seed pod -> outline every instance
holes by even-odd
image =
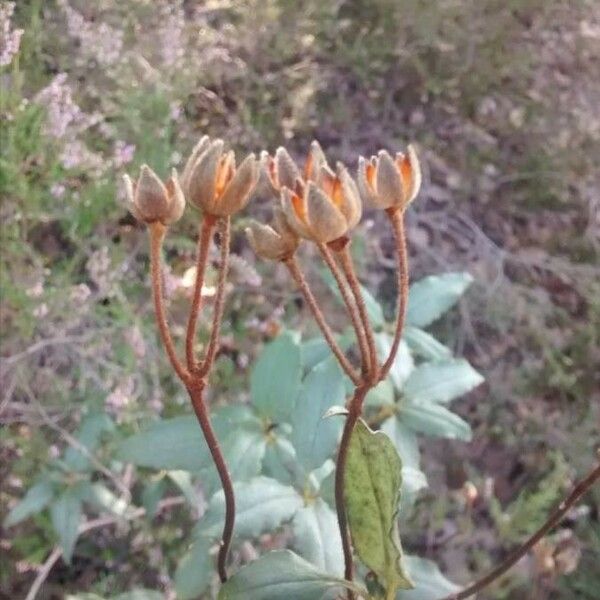
[[[414,200],[421,186],[421,172],[419,162],[414,149],[410,144],[407,149],[407,155],[398,152],[394,160],[387,151],[381,150],[377,157],[371,157],[370,161],[363,157],[359,157],[358,178],[358,186],[361,194],[376,206],[383,209],[396,208],[403,210]]]
[[[224,142],[218,139],[211,142],[201,140],[192,153],[185,170],[184,189],[189,201],[208,214],[219,217],[230,216],[241,210],[247,203],[258,179],[258,164],[253,153],[248,155],[237,169],[233,150],[223,154]]]
[[[177,171],[173,168],[171,178],[164,185],[156,173],[146,165],[142,165],[139,178],[135,182],[126,174],[123,178],[130,212],[139,220],[147,224],[160,222],[164,225],[168,225],[180,219],[185,209],[185,198],[179,182]]]

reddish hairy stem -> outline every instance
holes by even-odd
[[[370,381],[375,382],[377,377],[378,367],[378,363],[373,331],[371,324],[369,320],[363,296],[360,288],[360,284],[356,275],[352,257],[349,249],[350,245],[348,242],[341,250],[337,251],[344,274],[354,297],[365,334],[370,367],[369,372],[369,377]]]
[[[295,257],[293,256],[285,261],[285,264],[296,283],[300,289],[312,313],[327,342],[338,361],[345,372],[356,386],[360,381],[360,377],[350,363],[337,343],[331,330],[325,320],[324,316],[317,303],[307,283]]]
[[[184,364],[178,358],[169,329],[164,306],[161,258],[162,245],[166,232],[166,227],[159,222],[155,222],[149,225],[150,242],[151,250],[150,254],[151,262],[151,279],[155,312],[160,336],[170,361],[179,378],[185,383],[189,381],[190,375]]]
[[[218,554],[217,566],[220,579],[223,584],[227,580],[226,563],[228,554],[232,539],[235,520],[235,499],[232,481],[217,438],[211,425],[208,410],[204,398],[204,382],[200,379],[197,379],[187,387],[193,407],[219,475],[224,493],[225,501],[225,519],[220,548]]]
[[[221,221],[220,234],[220,267],[213,315],[213,319],[210,338],[205,355],[199,370],[199,376],[204,377],[209,371],[214,361],[218,347],[218,341],[224,309],[225,291],[229,264],[231,220],[228,215]]]
[[[196,363],[194,355],[194,344],[196,332],[196,327],[202,303],[202,289],[204,282],[210,244],[216,220],[214,216],[205,213],[203,219],[198,241],[197,256],[196,275],[186,335],[186,359],[188,368],[191,372],[196,369]]]
[[[567,498],[563,500],[542,526],[523,544],[509,555],[502,563],[485,576],[458,593],[447,596],[442,600],[463,600],[479,592],[503,575],[531,549],[551,530],[559,523],[569,510],[600,478],[600,464],[598,464],[588,475],[577,484]]]
[[[352,324],[356,334],[362,360],[362,369],[364,375],[371,370],[371,364],[369,348],[367,339],[357,308],[353,303],[352,298],[344,281],[343,276],[328,247],[325,244],[319,243],[317,245],[325,262],[332,274],[336,282],[348,311]]]
[[[352,550],[345,505],[345,474],[349,443],[355,426],[361,414],[363,401],[370,387],[366,385],[356,388],[348,407],[348,413],[343,430],[336,463],[335,484],[335,499],[338,524],[341,536],[345,567],[345,579],[352,581],[354,572]],[[354,599],[354,594],[348,590],[348,600]]]
[[[400,343],[405,322],[408,301],[409,287],[408,260],[404,222],[404,213],[400,210],[396,210],[389,209],[387,213],[392,225],[394,231],[398,261],[397,282],[398,308],[394,336],[390,352],[380,371],[378,381],[382,381],[388,374],[394,362]]]

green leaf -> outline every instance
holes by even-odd
[[[416,434],[398,419],[397,416],[392,416],[383,422],[381,426],[381,430],[388,435],[396,447],[402,461],[402,478],[400,512],[400,517],[404,516],[413,504],[417,497],[419,491],[427,486],[427,480],[425,475],[420,469],[420,460],[419,449]]]
[[[412,590],[399,592],[397,596],[397,600],[439,600],[449,595],[457,593],[460,589],[460,587],[451,582],[443,576],[436,564],[431,561],[416,556],[406,555],[404,558],[405,565],[409,571],[416,587]]]
[[[401,390],[405,382],[409,377],[415,368],[413,359],[405,341],[401,339],[394,361],[390,370],[389,375],[396,389]],[[375,338],[378,356],[382,362],[387,360],[392,344],[393,338],[386,333],[378,333]]]
[[[113,514],[120,517],[126,516],[133,508],[122,498],[118,497],[102,483],[97,482],[92,484],[87,499],[96,506]]]
[[[221,588],[217,600],[281,600],[285,598],[296,600],[322,600],[327,593],[340,592],[344,587],[352,590],[366,598],[366,592],[356,585],[321,572],[311,564],[292,552],[287,550],[270,552],[244,567],[232,576]]]
[[[403,392],[407,399],[415,404],[430,402],[441,402],[445,403],[472,390],[483,382],[484,378],[464,359],[455,359],[442,362],[436,362],[424,363],[415,369],[406,382]]]
[[[406,426],[418,432],[433,436],[466,441],[470,441],[472,437],[470,425],[457,415],[453,413],[440,404],[430,403],[416,405],[410,404],[402,405],[399,412],[399,418]]]
[[[446,360],[452,358],[452,353],[450,349],[441,343],[430,334],[423,330],[415,327],[405,326],[403,333],[403,338],[412,353],[428,361],[435,361]]]
[[[151,468],[169,470],[197,471],[212,464],[211,456],[196,418],[190,415],[158,421],[145,430],[128,438],[121,443],[116,455],[120,460]],[[218,438],[224,443],[224,439],[239,429],[247,426],[249,431],[261,431],[261,424],[248,407],[235,406],[224,408],[211,414],[211,422]]]
[[[341,419],[323,419],[322,417],[330,407],[344,403],[345,397],[344,374],[334,357],[318,364],[308,375],[303,382],[291,419],[292,429],[291,441],[296,451],[298,461],[309,471],[319,467],[334,452],[342,425]]]
[[[238,538],[245,539],[254,538],[267,531],[272,531],[285,522],[291,520],[296,511],[300,509],[304,503],[303,499],[293,487],[283,485],[276,480],[261,476],[246,482],[235,483],[234,487],[236,502],[236,518],[234,534]],[[219,491],[212,497],[207,510],[195,528],[195,534],[210,539],[216,539],[221,535],[225,511],[225,504],[223,491]]]
[[[9,527],[14,525],[43,510],[51,501],[54,496],[54,489],[50,481],[46,480],[41,480],[32,486],[27,492],[24,497],[18,504],[14,506],[5,519],[3,523],[4,527]]]
[[[424,327],[430,324],[451,308],[463,294],[472,282],[473,278],[470,274],[461,272],[429,276],[413,284],[410,289],[407,313],[407,324],[418,327]]]
[[[286,421],[292,412],[300,386],[302,368],[300,346],[294,339],[290,332],[285,332],[265,347],[252,372],[250,380],[251,396],[254,405],[261,416],[277,422]]]
[[[394,406],[395,402],[394,388],[390,378],[382,380],[375,388],[373,388],[369,391],[365,399],[365,406],[369,407]]]
[[[101,439],[103,433],[114,431],[114,423],[108,415],[103,413],[96,413],[86,416],[82,422],[76,438],[90,453],[94,452],[100,443]],[[73,447],[69,447],[66,451],[64,457],[64,462],[70,470],[82,472],[90,469],[91,465],[89,458],[81,451]]]
[[[301,349],[302,365],[305,370],[310,370],[321,362],[333,356],[331,349],[324,338],[320,337],[316,337],[306,341],[301,344]],[[346,350],[352,343],[354,339],[354,331],[350,329],[341,335],[336,336],[336,340],[342,350]]]
[[[292,519],[292,528],[294,535],[293,547],[302,557],[326,573],[341,577],[344,573],[343,553],[336,514],[321,498],[317,498],[314,502],[298,510]]]
[[[176,470],[174,471],[167,471],[167,475],[179,489],[183,494],[190,506],[196,510],[200,510],[200,500],[196,490],[193,485],[190,473],[182,470]]]
[[[163,497],[167,489],[167,483],[164,477],[160,475],[160,478],[155,480],[150,480],[144,487],[142,494],[142,504],[146,511],[146,515],[150,520],[156,515],[158,504]]]
[[[399,588],[412,588],[412,583],[402,564],[402,553],[397,524],[397,517],[401,483],[401,460],[390,438],[384,432],[373,432],[362,419],[358,419],[349,442],[345,478],[345,500],[350,530],[355,549],[362,561],[377,577],[386,590],[386,600],[392,599]]]
[[[209,450],[203,439],[199,424],[194,416],[181,416],[170,419],[158,421],[145,430],[128,438],[122,442],[117,452],[117,456],[120,460],[133,463],[140,466],[151,467],[157,469],[198,471],[209,461]]]
[[[71,559],[78,535],[78,528],[81,520],[82,506],[82,498],[89,490],[89,484],[85,486],[77,485],[66,489],[50,506],[51,521],[55,531],[58,536],[64,559],[67,564],[70,564]]]
[[[177,567],[174,577],[176,591],[178,600],[188,600],[202,595],[210,584],[215,570],[214,561],[210,553],[211,546],[215,543],[211,540],[206,538],[198,538],[194,542],[187,553],[182,558]]]
[[[268,441],[265,454],[263,461],[263,473],[268,477],[273,478],[286,485],[294,484],[303,485],[307,475],[306,471],[299,463],[297,459],[296,452],[290,441],[282,436],[274,435]]]
[[[365,305],[368,318],[375,329],[381,329],[385,323],[385,320],[383,310],[381,306],[367,288],[361,285],[360,288]],[[331,272],[322,269],[321,273],[325,282],[339,302],[343,305],[343,300],[336,282]]]
[[[164,600],[164,594],[160,592],[152,590],[140,588],[138,588],[118,595],[113,598],[113,600]]]
[[[396,416],[392,416],[384,421],[381,426],[381,430],[392,440],[401,459],[402,463],[402,467],[410,467],[418,469],[420,464],[420,454],[417,439],[415,433],[405,426]]]

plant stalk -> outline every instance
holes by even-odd
[[[386,378],[394,362],[402,336],[406,318],[406,313],[408,301],[409,289],[408,258],[404,223],[404,215],[402,211],[397,209],[388,209],[387,213],[393,228],[395,239],[395,247],[398,257],[397,284],[397,301],[398,311],[393,340],[389,355],[381,368],[378,379],[378,382]]]
[[[204,384],[202,380],[197,379],[187,387],[195,413],[203,433],[220,479],[225,497],[225,521],[217,561],[218,574],[222,583],[227,582],[226,563],[228,554],[232,539],[235,521],[235,499],[232,480],[214,430],[211,424],[209,414],[204,397]]]
[[[209,248],[216,221],[215,217],[205,213],[202,223],[198,240],[196,275],[190,312],[187,326],[186,339],[186,359],[189,371],[194,371],[196,368],[196,363],[194,355],[194,345],[198,318],[202,303],[202,292],[208,259]]]

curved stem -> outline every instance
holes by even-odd
[[[352,551],[345,505],[345,472],[349,445],[352,433],[362,411],[362,404],[370,386],[357,387],[349,404],[347,417],[344,426],[336,463],[335,484],[335,496],[336,510],[344,557],[345,569],[345,579],[352,582],[353,576],[353,562]],[[348,599],[353,600],[353,594],[349,590]]]
[[[376,381],[378,366],[373,330],[367,312],[363,296],[360,288],[360,284],[356,275],[354,268],[353,260],[349,249],[350,245],[346,244],[342,249],[337,252],[346,279],[354,297],[358,310],[359,315],[363,325],[366,338],[370,366],[369,373],[371,381]]]
[[[398,209],[387,213],[392,224],[395,237],[396,247],[398,258],[397,280],[398,310],[393,341],[389,354],[379,373],[379,381],[382,381],[388,374],[394,362],[400,343],[405,322],[408,301],[409,287],[408,259],[404,223],[404,213]]]
[[[299,266],[296,258],[293,256],[286,260],[285,264],[296,283],[300,289],[312,313],[328,344],[344,371],[356,386],[360,381],[360,377],[351,364],[337,343],[331,330],[325,320],[324,316],[317,303],[315,298],[310,289]]]
[[[197,380],[192,384],[188,386],[188,390],[194,410],[203,433],[221,481],[225,499],[225,519],[217,565],[219,576],[222,583],[227,580],[226,565],[227,558],[232,539],[235,520],[235,499],[232,481],[217,438],[211,424],[207,407],[203,396],[204,384],[202,380]]]
[[[600,464],[598,464],[588,475],[577,484],[567,498],[563,500],[542,526],[523,544],[509,555],[504,561],[484,577],[457,593],[447,596],[442,600],[463,600],[479,592],[504,574],[531,549],[551,530],[559,523],[569,510],[583,495],[589,489],[600,479]]]
[[[366,334],[359,315],[347,287],[344,282],[343,276],[328,247],[325,244],[319,243],[317,245],[325,262],[332,274],[336,282],[349,314],[357,339],[361,356],[363,373],[369,373],[371,366],[370,354]]]
[[[205,213],[203,219],[198,241],[197,256],[196,275],[191,305],[186,334],[186,359],[188,368],[191,372],[196,368],[196,364],[194,354],[194,343],[195,339],[197,322],[202,302],[202,289],[204,282],[210,244],[215,224],[215,217]]]
[[[205,355],[199,370],[199,376],[204,377],[208,372],[213,364],[218,347],[218,340],[223,316],[225,295],[226,281],[228,273],[230,248],[231,218],[228,216],[221,221],[220,234],[220,267],[213,315],[213,319],[210,338]]]
[[[155,313],[161,339],[171,363],[179,378],[184,382],[188,382],[190,375],[184,364],[178,358],[169,329],[164,306],[162,275],[161,260],[161,253],[163,241],[166,233],[166,227],[159,222],[154,222],[149,227],[151,250],[150,256],[151,260],[151,279],[154,303]]]

